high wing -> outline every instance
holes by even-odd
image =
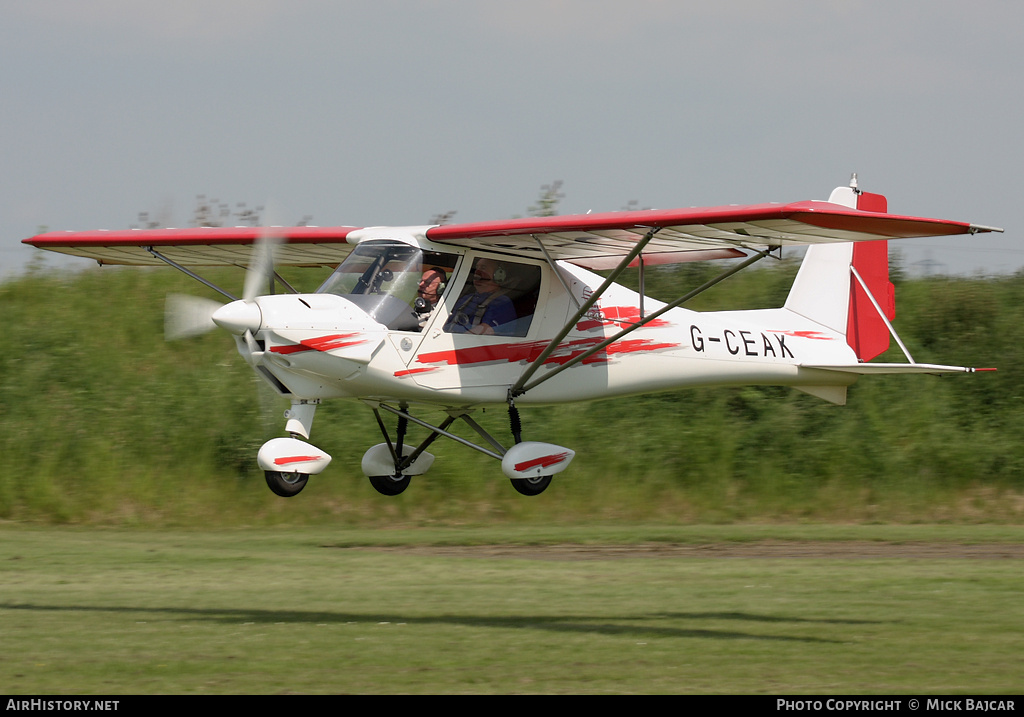
[[[336,266],[348,255],[353,247],[346,239],[357,227],[204,227],[200,228],[69,232],[52,232],[25,239],[24,243],[43,249],[95,259],[101,264],[132,265],[162,265],[166,263],[151,252],[150,248],[181,266],[248,266],[253,245],[261,238],[269,234],[284,240],[275,255],[275,264],[289,266]]]
[[[618,212],[570,216],[542,217],[431,227],[426,236],[434,242],[499,251],[533,257],[541,255],[541,246],[554,260],[564,260],[591,269],[613,268],[651,228],[658,230],[643,252],[644,263],[653,264],[742,256],[741,249],[762,250],[773,247],[807,245],[821,243],[956,235],[1002,230],[954,221],[910,217],[856,210],[824,201],[806,201],[797,203]]]
[[[591,269],[613,269],[650,230],[658,230],[644,250],[643,261],[649,265],[744,256],[743,251],[823,243],[956,235],[1003,230],[967,223],[857,210],[820,200],[795,203],[636,211],[518,219],[436,226],[426,229],[426,237],[433,242],[534,257],[546,254]],[[248,265],[252,245],[268,232],[285,240],[275,259],[276,264],[294,266],[336,266],[351,251],[349,236],[360,228],[356,227],[201,228],[71,232],[52,232],[25,239],[24,243],[40,248],[94,259],[103,264],[158,265],[164,262],[149,250],[155,250],[167,259],[184,266]]]

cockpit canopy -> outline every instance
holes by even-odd
[[[431,300],[436,303],[457,266],[459,255],[425,251],[415,246],[395,241],[377,240],[360,243],[316,292],[334,294],[351,301],[377,321],[392,330],[407,331],[420,331],[422,316],[433,308]],[[441,280],[435,294],[426,297],[420,295],[420,283],[429,273],[429,277],[438,276]]]

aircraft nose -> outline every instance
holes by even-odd
[[[212,320],[219,326],[236,335],[242,335],[247,331],[255,333],[260,329],[262,322],[262,313],[257,303],[238,300],[222,306],[213,313]]]

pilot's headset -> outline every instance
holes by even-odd
[[[498,262],[494,261],[494,270],[491,279],[500,289],[506,288],[509,281],[510,277],[504,265]],[[474,267],[474,272],[477,270]]]
[[[447,276],[445,272],[439,268],[434,267],[429,270],[430,277],[432,278],[435,276],[440,279],[436,292],[439,296],[443,294],[445,290],[447,282]]]
[[[436,290],[436,294],[439,300],[443,294],[447,285],[447,276],[445,272],[437,267],[433,267],[426,273],[431,280],[435,277],[439,278],[439,282]],[[423,313],[428,312],[433,308],[426,300],[419,296],[417,296],[414,302],[414,308],[417,313]]]

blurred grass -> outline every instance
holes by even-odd
[[[1019,638],[1022,629],[1020,560],[941,557],[786,558],[756,557],[653,557],[617,552],[596,553],[583,560],[563,559],[543,548],[568,543],[604,545],[656,541],[727,544],[764,540],[959,542],[1021,541],[1021,528],[1002,526],[687,526],[618,524],[586,527],[522,526],[398,529],[295,528],[146,530],[0,525],[0,612],[4,649],[0,655],[0,691],[9,695],[560,693],[581,694],[994,694],[1019,692]],[[509,557],[481,552],[374,550],[366,546],[487,545],[495,543],[529,543],[537,550]]]
[[[318,410],[312,441],[336,457],[330,468],[294,500],[271,495],[254,460],[259,445],[283,431],[284,400],[270,396],[221,331],[174,344],[163,340],[163,301],[172,292],[219,297],[173,270],[101,268],[72,273],[49,272],[43,264],[26,277],[0,284],[5,349],[0,355],[0,450],[7,468],[0,476],[0,518],[40,522],[138,526],[318,524],[470,525],[637,520],[707,523],[788,522],[1020,523],[1024,518],[1024,407],[1019,355],[1024,324],[1024,277],[901,280],[897,289],[897,326],[917,361],[1000,367],[998,373],[943,377],[882,376],[865,378],[850,389],[848,406],[836,407],[790,389],[767,387],[700,389],[580,405],[523,409],[524,438],[564,444],[578,451],[573,465],[539,498],[526,499],[513,492],[493,460],[444,440],[435,444],[436,466],[400,497],[387,499],[374,492],[359,470],[359,457],[380,438],[371,413],[358,403],[327,402]],[[781,304],[796,267],[783,261],[770,268],[748,272],[701,296],[692,308],[748,308]],[[701,283],[710,269],[703,265],[685,265],[648,276],[649,293],[663,297]],[[498,437],[507,435],[507,415],[491,410],[478,419]],[[320,284],[324,271],[295,270],[288,278],[306,291]],[[236,290],[244,278],[240,269],[208,272],[216,281]]]

